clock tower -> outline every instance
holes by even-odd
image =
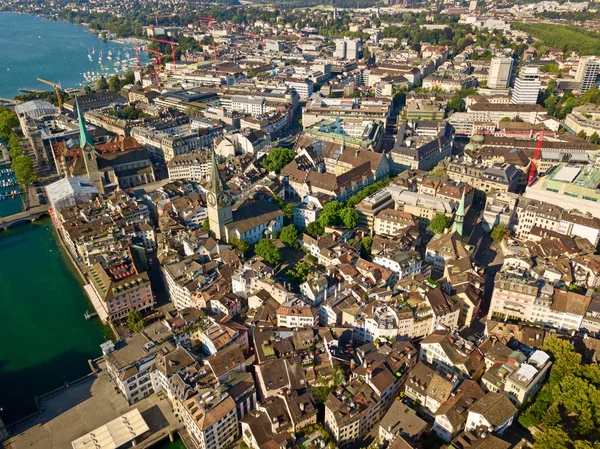
[[[89,135],[86,128],[84,118],[78,103],[76,98],[76,105],[78,116],[80,145],[86,169],[87,175],[92,181],[94,186],[102,193],[104,193],[101,175],[98,169],[97,158],[96,160],[97,154],[95,150],[93,139]]]
[[[208,183],[206,187],[207,193],[206,193],[209,224],[211,230],[217,239],[227,241],[228,238],[225,226],[233,221],[231,198],[230,192],[228,186],[222,180],[217,165],[214,149],[211,152],[211,164]]]

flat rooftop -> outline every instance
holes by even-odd
[[[133,409],[125,414],[90,432],[72,442],[73,449],[116,449],[134,440],[139,436],[149,431],[149,428],[138,409]]]
[[[3,443],[3,449],[63,449],[72,448],[72,442],[84,435],[129,412],[134,409],[138,410],[150,430],[137,438],[137,447],[141,449],[156,443],[157,439],[168,437],[169,432],[179,430],[181,425],[173,414],[170,403],[162,394],[153,394],[131,406],[116,388],[109,375],[104,360],[98,363],[99,372],[69,386],[46,398],[40,397],[39,402],[41,413],[11,428],[12,437]]]

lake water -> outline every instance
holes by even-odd
[[[11,98],[19,94],[19,88],[31,88],[47,90],[52,88],[36,80],[38,78],[60,83],[63,88],[76,87],[84,81],[82,73],[102,70],[97,59],[101,50],[104,56],[103,63],[107,67],[104,72],[108,75],[115,72],[114,58],[111,62],[105,57],[111,49],[115,56],[119,50],[123,55],[127,49],[132,59],[136,56],[132,46],[101,40],[84,26],[61,21],[50,21],[41,17],[8,13],[0,13],[0,97]],[[146,64],[148,60],[146,55],[143,51],[141,55],[142,64]],[[93,50],[92,62],[88,58],[88,53]]]

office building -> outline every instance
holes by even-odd
[[[512,93],[511,102],[514,104],[536,104],[541,85],[541,78],[539,73],[537,67],[525,67],[520,72],[515,81],[514,89]]]
[[[600,69],[600,60],[598,60],[592,56],[587,56],[580,59],[575,77],[575,81],[579,83],[579,93],[586,93],[590,88],[596,84],[596,80]]]
[[[487,82],[488,88],[497,89],[503,89],[507,88],[510,82],[512,73],[513,59],[506,57],[495,57],[497,58],[492,58],[489,70],[488,83]]]

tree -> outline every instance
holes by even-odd
[[[263,238],[256,244],[255,249],[255,253],[264,259],[268,264],[275,266],[281,262],[282,258],[280,251],[273,243],[272,240]]]
[[[582,130],[577,133],[577,137],[585,139],[586,138],[586,134],[584,130]]]
[[[511,120],[511,118],[509,117],[504,117],[499,121],[502,122],[510,122]]]
[[[5,108],[0,108],[0,138],[8,139],[12,132],[12,129],[18,127],[19,123],[17,115],[13,113],[9,110]]]
[[[206,231],[210,231],[210,222],[208,218],[207,218],[203,221],[202,225],[202,229]]]
[[[430,225],[430,229],[435,233],[439,234],[443,233],[446,228],[450,226],[451,220],[450,218],[442,214],[438,214],[431,220]]]
[[[279,240],[287,246],[295,249],[299,248],[298,236],[298,232],[294,224],[287,225],[283,228],[279,237]]]
[[[292,282],[299,284],[305,282],[307,278],[311,271],[311,264],[304,260],[302,260],[286,273],[286,277]]]
[[[502,241],[504,237],[508,230],[506,224],[502,223],[500,223],[494,227],[491,232],[490,235],[494,241],[498,242],[498,243]]]
[[[318,221],[314,221],[314,222],[309,223],[307,227],[305,229],[305,233],[316,239],[324,234],[324,228]]]
[[[278,147],[271,150],[265,158],[263,162],[263,167],[267,169],[270,172],[274,172],[278,173],[283,167],[289,163],[294,159],[295,155],[294,151],[290,149]]]
[[[284,203],[282,208],[281,208],[283,212],[285,217],[289,220],[290,220],[294,217],[295,211],[295,207],[293,204],[289,203]]]
[[[339,224],[341,220],[340,213],[342,206],[340,202],[336,200],[326,203],[321,211],[318,218],[319,223],[324,227]]]
[[[34,170],[33,162],[32,162],[31,158],[24,154],[20,154],[11,160],[11,165],[14,172],[20,185],[24,188],[26,188],[37,180],[37,176]]]
[[[544,431],[535,434],[535,441],[533,447],[535,449],[569,449],[571,441],[567,433],[559,427],[550,427]]]
[[[344,225],[348,229],[353,229],[357,228],[359,216],[355,209],[350,207],[346,207],[341,210],[339,214],[340,218]]]
[[[106,91],[109,89],[109,85],[105,77],[103,76],[102,76],[98,79],[97,84],[97,89],[100,91]]]
[[[109,91],[115,93],[115,94],[119,92],[121,88],[121,82],[118,76],[114,75],[110,77],[109,82]]]
[[[582,437],[591,436],[594,434],[595,428],[592,413],[590,409],[586,407],[579,414],[575,428],[576,433]]]
[[[246,240],[240,239],[236,237],[232,237],[230,240],[230,244],[243,253],[245,253],[249,250],[250,246]]]
[[[141,331],[144,327],[144,320],[139,311],[133,310],[129,312],[127,319],[127,326],[131,332],[137,332]]]
[[[599,144],[600,142],[600,137],[597,132],[594,132],[590,137],[589,139],[590,143],[597,144]]]
[[[439,164],[434,168],[430,171],[430,175],[442,178],[448,178],[447,170],[446,169],[444,165],[440,164]]]
[[[370,256],[371,254],[373,240],[371,237],[367,236],[363,238],[362,238],[360,242],[362,248],[365,253],[366,256]]]

